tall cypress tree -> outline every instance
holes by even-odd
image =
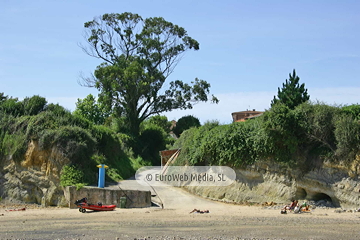
[[[291,72],[289,75],[289,80],[286,79],[286,81],[283,85],[282,89],[278,88],[278,93],[277,97],[275,96],[271,103],[271,106],[279,102],[283,103],[291,109],[293,109],[300,104],[309,100],[310,96],[308,95],[307,90],[304,83],[300,85],[299,82],[300,78],[296,75],[295,68],[291,76]]]

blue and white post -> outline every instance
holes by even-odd
[[[103,164],[99,164],[101,165],[97,165],[97,166],[99,169],[98,186],[100,188],[104,188],[105,184],[105,169],[109,167],[108,166]]]

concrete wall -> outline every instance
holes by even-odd
[[[151,192],[149,191],[130,190],[110,189],[94,187],[84,187],[78,190],[77,191],[75,186],[69,186],[64,189],[64,194],[66,199],[69,204],[69,208],[76,208],[76,205],[73,203],[77,200],[85,197],[88,199],[88,203],[96,204],[101,201],[105,205],[110,205],[114,204],[118,207],[120,207],[120,197],[126,197],[127,199],[126,204],[126,208],[136,208],[151,207]]]

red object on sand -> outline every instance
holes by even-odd
[[[21,208],[19,209],[14,209],[4,210],[7,211],[24,211],[27,209],[25,208]]]
[[[87,199],[86,198],[82,198],[84,199],[78,200],[75,203],[79,209],[80,212],[85,213],[87,209],[95,211],[111,211],[115,209],[116,207],[116,205],[102,205],[101,203],[95,204],[91,204],[87,203]]]
[[[111,211],[115,209],[116,207],[116,205],[98,205],[83,203],[85,204],[81,204],[77,206],[80,208],[81,208],[97,211]]]

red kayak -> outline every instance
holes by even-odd
[[[102,203],[94,204],[87,203],[87,198],[82,198],[84,199],[77,200],[75,203],[79,209],[79,212],[85,213],[87,209],[95,211],[111,211],[115,209],[116,207],[116,205],[102,205]]]

